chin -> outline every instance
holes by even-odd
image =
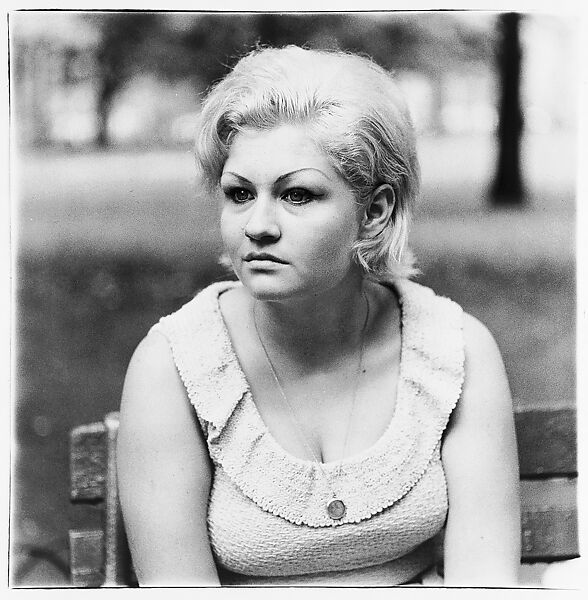
[[[243,276],[243,274],[239,274],[239,278],[241,282],[253,298],[260,301],[282,301],[310,294],[312,293],[312,289],[306,289],[298,283],[291,282],[275,276],[275,274],[268,274],[258,273],[258,274]]]

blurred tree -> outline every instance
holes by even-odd
[[[384,67],[390,69],[415,69],[439,81],[449,66],[466,61],[487,61],[491,54],[491,43],[486,31],[482,31],[446,14],[434,13],[413,14],[388,12],[359,14],[355,13],[256,13],[247,14],[213,13],[164,13],[130,12],[126,13],[95,13],[90,15],[102,33],[102,42],[98,57],[100,68],[99,118],[100,130],[97,141],[101,146],[108,143],[106,125],[113,98],[120,87],[137,73],[152,72],[168,80],[193,79],[197,91],[224,76],[240,56],[257,44],[278,46],[294,44],[317,48],[346,50],[368,54]]]
[[[173,68],[167,75],[176,78],[191,78],[205,87],[222,78],[230,69],[239,57],[254,46],[259,39],[256,14],[220,14],[194,13],[190,14],[168,15],[165,25],[167,30],[177,39]]]
[[[491,192],[493,202],[497,205],[521,205],[524,201],[524,188],[520,164],[521,140],[524,122],[521,105],[520,92],[522,50],[519,35],[521,15],[516,13],[506,13],[499,16],[498,25],[500,33],[497,54],[497,61],[501,90],[499,109],[498,142],[498,159],[495,177]]]
[[[194,79],[196,88],[200,80],[209,83],[221,77],[229,68],[227,64],[236,51],[247,44],[252,45],[256,39],[255,30],[250,27],[248,16],[174,13],[143,12],[87,13],[86,18],[100,31],[101,41],[96,58],[98,67],[98,92],[97,111],[98,131],[95,144],[102,147],[109,145],[108,120],[114,99],[120,88],[136,75],[150,73],[167,80]]]
[[[114,97],[119,88],[135,74],[143,70],[153,56],[153,52],[149,41],[157,37],[158,19],[156,14],[147,12],[126,12],[124,13],[88,13],[85,17],[96,26],[101,34],[101,43],[96,57],[99,83],[97,107],[98,130],[96,140],[98,146],[107,146],[109,142],[107,126],[108,118]]]
[[[377,13],[365,16],[362,24],[353,26],[354,15],[348,15],[343,25],[341,36],[344,47],[352,51],[365,52],[388,69],[411,69],[428,75],[454,67],[465,62],[486,61],[491,55],[492,46],[491,39],[485,30],[473,27],[466,21],[441,13],[432,12],[416,15],[409,13]]]

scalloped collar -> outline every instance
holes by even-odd
[[[436,452],[451,412],[461,393],[464,360],[461,330],[461,309],[448,299],[437,296],[429,289],[410,281],[397,281],[394,285],[400,300],[401,314],[401,355],[395,411],[385,431],[370,447],[341,460],[324,463],[322,471],[315,462],[297,457],[283,449],[266,426],[254,402],[250,388],[233,348],[219,305],[219,294],[241,283],[223,282],[210,285],[190,303],[166,319],[173,318],[172,350],[190,399],[206,432],[209,450],[214,463],[224,470],[243,493],[265,510],[295,523],[318,527],[358,522],[377,514],[403,497],[422,477]],[[341,463],[341,472],[333,486],[347,505],[347,515],[340,521],[332,521],[324,509],[331,496],[323,471],[332,480]],[[194,338],[199,340],[198,349],[194,346]]]
[[[273,435],[265,423],[255,403],[250,385],[242,369],[238,358],[234,350],[228,329],[220,308],[219,297],[223,292],[238,286],[239,282],[235,285],[219,290],[213,298],[213,314],[223,338],[223,348],[229,349],[231,370],[239,371],[239,379],[243,384],[241,396],[243,402],[249,404],[249,412],[255,420],[258,428],[263,430],[268,443],[272,445],[278,453],[282,453],[287,461],[310,467],[316,467],[316,461],[295,456],[284,448]],[[404,334],[405,322],[405,310],[400,292],[394,285],[400,307],[400,319],[401,341],[400,362],[397,387],[394,391],[396,404],[392,415],[385,430],[379,438],[367,447],[345,458],[321,463],[323,469],[328,475],[338,469],[340,465],[359,462],[373,451],[377,451],[378,447],[386,443],[386,438],[391,434],[398,411],[398,396],[400,389],[400,382],[402,378],[406,338]]]

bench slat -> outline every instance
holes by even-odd
[[[573,475],[577,474],[576,445],[576,410],[571,408],[551,410],[542,410],[534,409],[515,412],[515,421],[518,444],[520,471],[522,478],[541,476]]]
[[[579,557],[576,470],[576,422],[574,409],[520,411],[515,414],[521,476],[522,562],[551,561]],[[76,427],[70,434],[70,447],[71,499],[80,509],[89,502],[94,510],[100,509],[106,533],[100,530],[70,530],[70,549],[72,584],[78,587],[95,587],[103,585],[136,585],[121,518],[116,491],[114,458],[118,418],[118,413],[110,413],[104,422]]]
[[[117,487],[116,446],[119,424],[118,413],[112,412],[107,414],[104,423],[106,429],[107,459],[105,512],[104,516],[105,536],[105,586],[119,586],[132,584],[133,573],[131,565],[131,558],[123,522]]]
[[[82,501],[96,501],[101,500],[105,497],[106,489],[107,456],[106,429],[104,423],[95,423],[79,426],[73,429],[70,434],[70,476],[71,480],[70,497],[73,502]]]
[[[104,534],[102,530],[69,530],[71,582],[75,587],[100,587],[104,582],[105,577],[104,570]]]
[[[576,479],[557,478],[559,479],[521,481],[521,515],[522,527],[521,536],[522,560],[528,562],[560,560],[579,556],[577,504],[577,486]]]

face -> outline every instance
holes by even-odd
[[[303,126],[283,125],[267,131],[247,130],[235,136],[220,181],[223,197],[221,231],[224,245],[238,277],[253,296],[259,299],[274,300],[318,294],[351,281],[358,275],[358,269],[352,259],[352,245],[358,238],[361,220],[361,210],[350,187],[334,168],[327,155],[316,146]]]

